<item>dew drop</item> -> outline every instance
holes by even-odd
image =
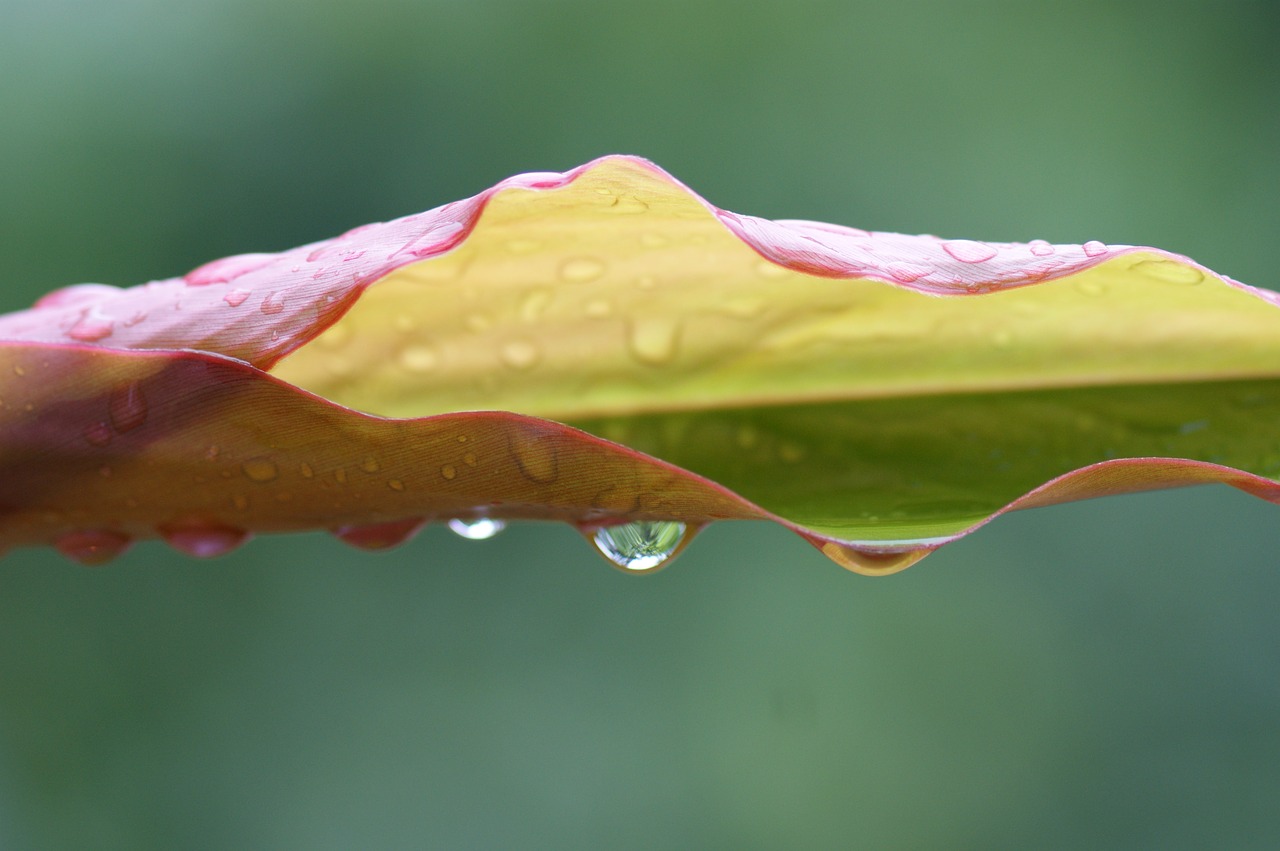
[[[136,428],[144,423],[148,414],[147,402],[140,386],[136,381],[116,388],[111,394],[108,400],[108,414],[110,422],[117,432],[124,433]]]
[[[894,280],[904,283],[911,283],[932,273],[934,269],[925,265],[902,262],[895,262],[887,265],[886,270]]]
[[[300,466],[299,471],[302,477],[309,479],[314,477],[314,469],[307,463],[303,462]]]
[[[1199,269],[1169,260],[1146,260],[1133,264],[1133,270],[1153,278],[1172,283],[1188,285],[1198,285],[1204,280],[1204,274]]]
[[[18,377],[23,377],[26,373],[24,368],[20,366],[16,365],[13,368],[13,373]]]
[[[1044,240],[1036,239],[1028,243],[1028,248],[1031,253],[1036,256],[1049,256],[1055,253],[1054,246]]]
[[[239,307],[252,293],[248,290],[237,288],[225,293],[222,300],[231,307]]]
[[[525,370],[534,366],[538,361],[540,356],[538,348],[530,342],[523,340],[514,340],[502,345],[500,352],[501,358],[505,364],[514,369]]]
[[[627,572],[649,572],[659,569],[669,561],[684,539],[687,527],[684,523],[676,521],[633,521],[628,523],[600,528],[595,532],[592,540],[601,553],[611,562]]]
[[[113,559],[128,549],[132,542],[128,536],[111,530],[80,530],[63,534],[54,543],[54,547],[64,556],[84,566],[99,566]]]
[[[555,444],[540,435],[522,429],[509,435],[509,448],[520,471],[525,477],[536,484],[550,484],[558,479],[558,458]]]
[[[525,239],[516,239],[506,242],[506,249],[515,254],[527,254],[538,250],[542,247],[541,243],[535,240]]]
[[[445,465],[441,467],[441,476],[447,480],[451,480],[455,478],[457,474],[457,471],[455,467],[451,465]]]
[[[1107,248],[1105,244],[1096,240],[1092,240],[1083,244],[1082,248],[1086,256],[1093,257],[1098,256],[1106,252]]]
[[[632,354],[637,360],[650,365],[661,365],[667,363],[673,359],[678,348],[681,326],[677,320],[665,318],[645,318],[632,321],[628,342]]]
[[[521,301],[519,312],[521,320],[527,323],[537,322],[553,301],[553,296],[550,290],[540,287],[527,291]]]
[[[606,318],[612,314],[612,306],[609,301],[602,299],[596,299],[587,303],[584,309],[585,314],[589,317],[594,318]]]
[[[387,482],[389,489],[396,491],[404,491],[405,487],[403,481],[396,479],[391,479]]]
[[[568,282],[583,283],[599,278],[605,271],[605,265],[597,259],[586,257],[569,259],[560,268],[561,277]]]
[[[477,456],[473,453],[465,453],[463,460],[466,465],[473,468],[477,466]]]
[[[95,342],[110,336],[114,330],[114,324],[112,320],[103,318],[86,316],[77,321],[67,332],[68,337],[81,342]]]
[[[262,483],[269,482],[276,479],[278,475],[278,469],[275,463],[268,458],[256,457],[245,461],[242,465],[243,474],[252,481]]]
[[[928,549],[917,549],[900,552],[878,551],[858,548],[832,541],[828,541],[821,546],[822,552],[830,559],[846,569],[863,575],[874,576],[888,575],[903,570],[919,561],[932,551]]]
[[[200,523],[174,524],[160,527],[158,531],[165,542],[175,549],[188,555],[199,558],[211,558],[229,553],[243,544],[249,538],[249,533],[243,529],[219,524],[218,523]]]
[[[470,540],[485,540],[493,537],[506,528],[506,522],[500,519],[482,517],[468,520],[453,518],[448,521],[448,528],[456,534]]]
[[[405,347],[400,353],[399,359],[402,366],[409,371],[419,373],[430,372],[437,367],[439,359],[434,349],[426,345],[416,344]]]
[[[273,315],[281,313],[285,308],[284,296],[270,291],[264,298],[260,306],[261,313],[268,315]]]
[[[90,425],[84,430],[84,436],[87,442],[95,446],[104,446],[110,443],[112,435],[110,430],[106,423],[102,422],[98,422]]]
[[[361,465],[361,469],[367,473],[377,473],[380,469],[379,461],[372,456],[367,456]]]
[[[348,545],[365,550],[382,550],[403,544],[414,536],[421,528],[425,521],[420,518],[410,518],[403,520],[374,524],[344,526],[333,530],[333,534]]]
[[[998,252],[993,246],[977,241],[960,239],[942,242],[942,247],[949,255],[959,261],[967,263],[978,263],[990,260],[996,256]]]

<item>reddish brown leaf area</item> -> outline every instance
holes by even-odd
[[[0,411],[5,475],[0,481],[0,538],[7,547],[47,543],[82,563],[98,564],[121,552],[130,540],[162,537],[177,549],[198,556],[221,555],[243,542],[250,533],[309,529],[342,523],[335,531],[348,543],[377,549],[404,541],[426,519],[483,516],[559,520],[587,527],[628,519],[680,518],[693,525],[717,519],[768,516],[713,483],[641,454],[554,422],[502,412],[480,412],[404,420],[376,418],[336,406],[234,360],[196,353],[133,352],[35,344],[0,344],[0,368],[16,378]]]

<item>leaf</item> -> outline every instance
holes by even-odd
[[[517,176],[474,198],[278,254],[242,255],[208,264],[182,278],[126,289],[89,285],[53,292],[32,309],[0,318],[5,477],[0,483],[0,541],[6,546],[50,544],[85,562],[104,561],[137,539],[159,536],[192,555],[225,553],[252,533],[325,527],[358,546],[387,546],[403,541],[426,520],[487,517],[563,520],[594,530],[631,521],[681,521],[693,530],[718,519],[765,518],[786,524],[845,567],[874,574],[900,569],[1008,509],[1150,488],[1217,480],[1275,501],[1280,457],[1271,440],[1280,419],[1280,317],[1274,294],[1244,286],[1167,251],[1123,246],[991,243],[872,233],[810,222],[771,222],[717,210],[646,161],[612,156],[567,173]]]

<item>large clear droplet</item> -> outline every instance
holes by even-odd
[[[670,559],[685,537],[686,524],[675,521],[634,521],[629,523],[601,528],[595,532],[593,540],[598,549],[613,563],[628,571],[648,571],[660,567]]]
[[[448,520],[448,528],[461,537],[472,540],[483,540],[491,538],[506,528],[506,522],[499,519],[482,517],[466,520],[455,518]]]

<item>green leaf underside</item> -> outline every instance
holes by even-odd
[[[1271,477],[1280,476],[1280,379],[1170,385],[1108,386],[980,394],[956,394],[577,420],[574,426],[647,453],[716,481],[764,508],[817,533],[846,540],[902,543],[955,535],[1055,477],[1107,459],[1159,457],[1204,461]]]

